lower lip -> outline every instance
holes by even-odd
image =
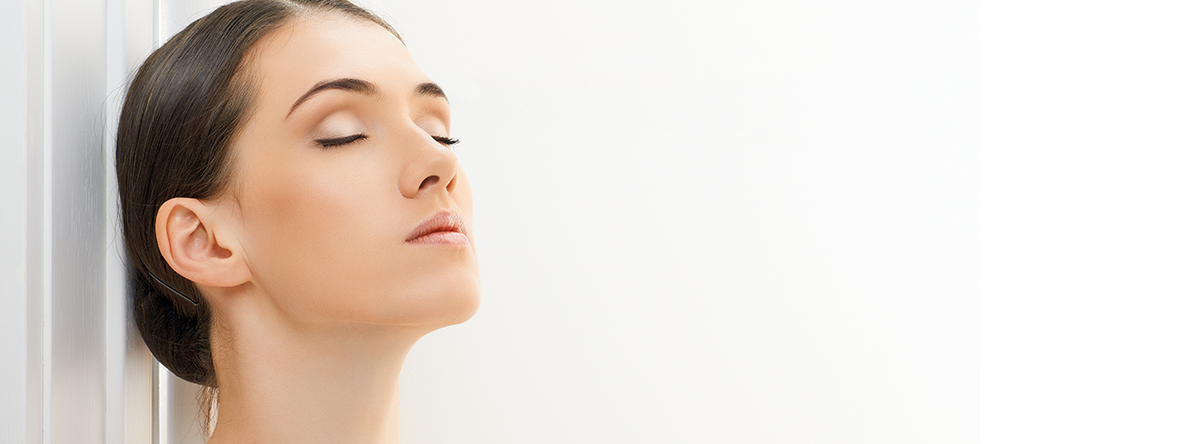
[[[468,239],[466,235],[460,232],[445,231],[431,233],[409,240],[408,243],[423,244],[446,245],[468,245]]]

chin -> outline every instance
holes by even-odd
[[[481,294],[477,288],[468,298],[463,306],[454,311],[454,317],[446,322],[444,326],[459,324],[465,322],[473,317],[479,308]]]
[[[478,281],[468,285],[451,285],[458,288],[451,288],[442,304],[434,322],[425,322],[438,328],[462,323],[472,318],[479,308],[481,296]]]

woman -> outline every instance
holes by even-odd
[[[116,160],[127,254],[135,269],[135,319],[152,354],[179,377],[217,389],[216,424],[209,443],[308,442],[392,443],[398,440],[398,373],[409,348],[426,332],[469,319],[479,304],[478,272],[470,228],[472,206],[468,182],[451,149],[449,110],[445,93],[416,67],[396,31],[371,13],[341,0],[251,0],[225,5],[181,31],[147,59],[130,86],[119,123]]]

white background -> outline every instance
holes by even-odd
[[[982,443],[1089,442],[1182,442],[1182,387],[1178,375],[1182,374],[1182,237],[1182,107],[1182,27],[1182,9],[1176,3],[1157,1],[1101,2],[982,2],[981,115],[981,264],[981,381]]]

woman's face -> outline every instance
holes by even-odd
[[[296,320],[440,326],[464,321],[474,313],[479,301],[478,271],[471,231],[472,200],[468,181],[449,145],[450,108],[442,91],[417,67],[402,42],[391,32],[372,22],[328,14],[315,14],[291,22],[261,40],[254,49],[248,68],[257,91],[255,107],[235,140],[230,195],[237,205],[240,243],[254,282],[285,314]]]

